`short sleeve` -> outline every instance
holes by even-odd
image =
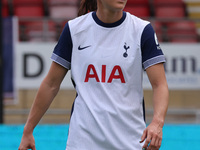
[[[51,59],[55,62],[59,64],[67,69],[71,69],[71,63],[72,47],[73,47],[71,35],[68,23],[67,22],[62,32],[58,42],[54,49],[53,53],[52,54]]]
[[[151,25],[152,24],[148,24],[144,29],[142,34],[141,41],[142,60],[143,66],[145,70],[149,67],[156,64],[165,62],[165,58],[163,53],[158,42],[157,37]]]

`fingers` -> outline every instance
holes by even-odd
[[[143,146],[143,149],[147,150],[147,148],[150,142],[151,142],[151,138],[152,138],[150,133],[147,133],[147,137],[145,142]]]
[[[148,150],[159,150],[160,146],[161,146],[162,136],[159,135],[151,131],[148,131],[147,134],[146,140],[143,146],[143,149]]]
[[[24,147],[20,145],[21,146],[17,149],[20,150],[26,150],[31,149],[32,150],[36,150],[36,149],[35,145],[31,145],[26,147],[27,146]]]
[[[144,130],[143,135],[142,135],[140,143],[144,142],[145,138],[146,140],[147,134],[147,130]]]
[[[35,145],[34,145],[32,149],[32,150],[36,150]]]
[[[32,150],[36,150],[35,146],[35,142],[34,138],[32,134],[23,134],[20,145],[18,149],[19,150],[26,150],[31,149]]]

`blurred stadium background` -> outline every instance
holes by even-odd
[[[51,62],[49,58],[64,26],[67,21],[76,17],[80,0],[2,0],[1,4],[3,35],[3,70],[0,75],[3,75],[3,108],[0,109],[3,113],[3,121],[0,127],[0,149],[5,150],[12,150],[17,149],[20,141],[23,130],[23,126],[27,118],[28,113],[40,83],[47,72]],[[170,97],[169,108],[164,129],[163,143],[162,150],[171,150],[180,149],[184,150],[199,149],[200,137],[199,139],[200,129],[200,58],[200,0],[128,0],[125,10],[137,16],[150,21],[155,30],[162,49],[166,55],[167,62],[165,66],[170,92]],[[47,112],[40,122],[40,124],[35,131],[36,145],[39,149],[64,149],[67,136],[71,107],[76,94],[70,81],[70,76],[68,75],[62,86],[60,91]],[[152,92],[144,72],[144,93],[146,109],[146,119],[148,125],[153,115]]]

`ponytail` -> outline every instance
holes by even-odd
[[[91,11],[96,11],[97,9],[97,1],[95,0],[81,0],[80,5],[80,7],[78,12],[78,16],[84,15],[85,14]]]

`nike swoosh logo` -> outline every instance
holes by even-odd
[[[79,45],[78,50],[83,50],[89,47],[91,47],[91,45],[83,47],[81,47]]]

